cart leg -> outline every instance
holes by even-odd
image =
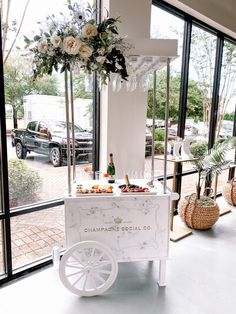
[[[160,260],[159,263],[159,275],[158,282],[159,286],[166,286],[166,260]]]

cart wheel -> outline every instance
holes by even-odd
[[[81,296],[92,296],[101,294],[111,287],[117,277],[118,269],[118,264],[114,257],[114,255],[108,247],[96,241],[84,241],[76,244],[66,251],[61,260],[59,268],[59,272],[60,278],[65,287],[71,292]]]

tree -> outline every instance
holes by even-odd
[[[235,113],[233,112],[229,113],[225,113],[224,116],[224,120],[233,121],[234,121],[234,117]]]
[[[18,57],[16,62],[9,62],[4,68],[5,95],[6,99],[6,103],[11,105],[13,110],[13,122],[14,128],[17,128],[17,114],[19,110],[22,110],[23,106],[23,97],[30,94],[58,95],[60,95],[57,79],[55,76],[46,76],[40,79],[34,80],[31,74],[28,70],[28,64],[27,60]]]
[[[196,72],[202,96],[204,112],[204,121],[207,127],[209,124],[211,103],[211,99],[213,90],[213,82],[215,61],[216,45],[216,37],[200,28],[194,27],[192,35],[191,56],[191,62]],[[224,43],[224,48],[222,64],[220,87],[220,94],[217,118],[216,139],[218,139],[223,120],[229,103],[232,98],[236,96],[236,46],[226,41]]]
[[[196,81],[190,80],[189,82],[188,95],[187,118],[193,118],[196,120],[202,120],[203,116],[201,92]],[[157,74],[157,95],[156,100],[157,104],[156,117],[160,119],[165,119],[166,91],[166,72],[162,71]],[[172,74],[170,78],[170,111],[169,115],[172,120],[178,120],[179,112],[179,101],[180,79],[181,79],[179,73],[175,76]],[[153,90],[152,88],[148,90],[148,98],[147,117],[152,119],[153,95]]]
[[[92,91],[87,91],[85,87],[85,74],[74,75],[73,85],[74,89],[74,96],[75,98],[92,99]]]
[[[23,12],[19,22],[15,20],[11,21],[10,17],[11,13],[11,8],[12,0],[0,0],[1,19],[2,23],[2,42],[3,58],[3,62],[5,65],[15,45],[21,29],[23,24],[28,6],[30,2],[30,0],[26,0],[26,1],[23,6]],[[13,35],[12,39],[9,39],[9,34]]]

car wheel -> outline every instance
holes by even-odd
[[[61,166],[61,153],[59,147],[52,147],[50,153],[50,160],[52,164],[54,167],[58,167]]]
[[[20,159],[26,159],[27,155],[27,151],[26,148],[23,147],[21,142],[17,142],[19,143],[16,143],[16,156]]]

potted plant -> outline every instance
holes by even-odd
[[[235,206],[236,206],[236,177],[235,177],[231,179],[230,179],[223,188],[222,194],[225,199],[230,205]],[[235,150],[236,147],[236,137],[233,137],[232,139],[232,143]]]
[[[190,228],[202,230],[209,229],[215,224],[219,217],[219,208],[216,202],[211,197],[212,189],[207,188],[201,196],[201,192],[203,185],[210,186],[212,178],[216,175],[220,174],[222,170],[226,169],[231,162],[225,159],[227,152],[231,149],[232,145],[231,140],[228,140],[221,143],[215,144],[213,148],[209,152],[204,154],[197,159],[193,161],[194,167],[197,171],[198,175],[196,186],[196,192],[180,200],[178,208],[178,212],[181,218]]]

